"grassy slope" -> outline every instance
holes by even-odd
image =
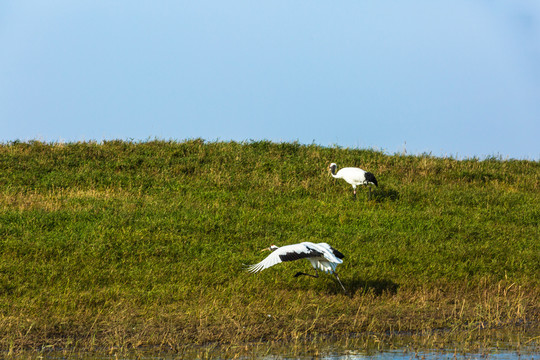
[[[0,342],[1,348],[49,344],[66,346],[167,344],[226,340],[289,339],[309,333],[337,333],[508,325],[518,323],[538,323],[540,296],[540,163],[532,161],[470,160],[439,159],[428,156],[391,156],[371,150],[354,150],[272,142],[212,143],[195,140],[183,142],[122,142],[61,144],[17,143],[0,145]],[[339,269],[343,282],[354,295],[347,298],[329,275],[318,279],[291,277],[297,270],[309,270],[308,262],[285,263],[255,275],[244,273],[242,265],[257,262],[265,256],[258,251],[272,244],[282,245],[303,241],[328,242],[347,256]],[[330,177],[326,167],[331,161],[341,166],[360,166],[375,173],[380,184],[369,203],[362,187],[357,202],[352,201],[350,185]]]

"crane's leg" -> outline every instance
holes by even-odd
[[[319,278],[318,271],[319,270],[315,269],[315,275],[310,274],[302,272],[298,272],[293,276],[296,277],[303,275],[310,276],[315,278]]]
[[[356,200],[356,187],[354,187],[353,190],[353,200]]]
[[[333,272],[334,275],[338,281],[345,293],[348,294],[347,290],[345,288],[339,278],[337,274],[338,273]]]
[[[371,186],[367,186],[369,187],[368,200],[371,200]]]

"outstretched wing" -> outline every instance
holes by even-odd
[[[323,256],[322,252],[309,246],[309,244],[303,243],[299,243],[301,244],[296,244],[284,246],[279,248],[266,257],[265,259],[258,263],[250,266],[247,269],[248,272],[255,273],[261,271],[277,264],[286,261],[292,261],[300,259],[314,257],[318,257]]]
[[[322,247],[329,251],[332,254],[337,258],[339,259],[343,259],[345,256],[339,251],[329,245],[330,244],[324,243],[318,243],[317,245]]]

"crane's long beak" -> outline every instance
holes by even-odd
[[[269,248],[265,248],[263,249],[259,252],[270,251],[272,250]]]

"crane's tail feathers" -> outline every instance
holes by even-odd
[[[365,178],[367,182],[368,183],[372,183],[376,186],[378,187],[378,183],[373,173],[369,172],[366,172],[365,174]]]

